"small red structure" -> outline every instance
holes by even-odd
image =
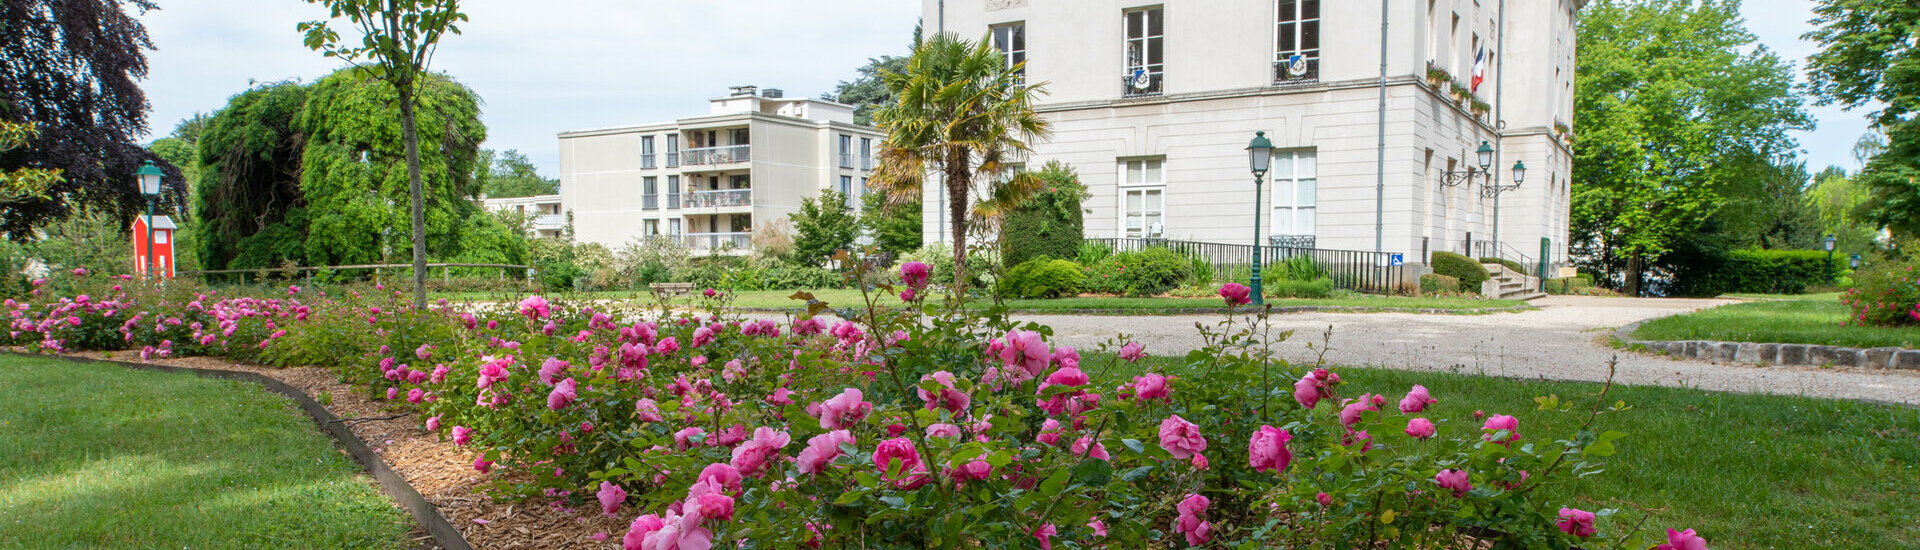
[[[172,278],[175,272],[174,235],[177,225],[167,216],[153,216],[153,256],[150,264],[147,243],[147,216],[136,216],[132,229],[132,234],[135,264],[135,272],[143,276],[147,274],[150,265],[161,277]]]

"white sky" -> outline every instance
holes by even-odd
[[[790,96],[819,96],[874,56],[904,54],[921,7],[916,0],[554,0],[470,0],[462,5],[472,18],[460,35],[446,38],[432,68],[452,74],[481,95],[491,150],[519,149],[551,177],[558,174],[557,133],[565,130],[662,121],[705,112],[705,99],[726,93],[726,86],[748,84],[784,89]],[[159,51],[150,52],[150,76],[143,85],[154,108],[149,120],[155,138],[195,112],[212,112],[251,84],[290,79],[311,81],[342,66],[304,47],[297,23],[326,17],[325,10],[301,0],[159,0],[162,8],[143,17]],[[1767,45],[1800,67],[1814,46],[1798,37],[1810,29],[1812,0],[1746,0],[1747,25]],[[1826,107],[1812,109],[1819,128],[1797,135],[1812,172],[1832,164],[1856,170],[1850,147],[1867,128],[1863,115]]]

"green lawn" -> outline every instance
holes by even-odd
[[[1192,298],[1075,297],[1043,300],[1010,299],[1005,304],[1016,310],[1038,312],[1062,312],[1078,310],[1123,310],[1140,313],[1152,313],[1158,310],[1223,307],[1223,301],[1216,297]],[[1526,303],[1518,300],[1494,300],[1467,298],[1432,298],[1364,295],[1353,295],[1322,299],[1271,299],[1267,302],[1277,307],[1309,306],[1372,309],[1433,309],[1468,310],[1520,306]],[[796,291],[743,291],[733,294],[732,306],[744,308],[802,309],[803,303],[789,298]],[[861,306],[865,303],[859,291],[850,289],[823,289],[809,292],[836,308]],[[575,293],[571,296],[592,299],[626,299],[653,300],[648,293],[629,291]],[[448,299],[498,300],[518,298],[503,294],[464,293],[448,295]],[[880,295],[878,304],[897,307],[901,301],[893,295]],[[675,300],[680,305],[699,304],[699,297]]]
[[[1815,344],[1851,347],[1920,347],[1920,329],[1912,328],[1844,326],[1850,315],[1850,309],[1838,301],[1838,295],[1830,293],[1804,296],[1769,296],[1768,300],[1726,305],[1702,311],[1652,320],[1642,325],[1634,334],[1636,339],[1657,341],[1698,340]]]
[[[252,384],[177,374],[135,371],[116,366],[77,364],[52,359],[0,356],[0,483],[0,548],[403,548],[409,546],[407,517],[345,455],[284,397]]]
[[[1915,495],[1920,495],[1920,409],[1805,398],[1747,395],[1647,386],[1615,386],[1607,401],[1624,400],[1633,410],[1601,417],[1597,427],[1629,433],[1605,471],[1559,489],[1554,501],[1590,510],[1628,507],[1617,499],[1662,511],[1646,527],[1663,533],[1666,527],[1698,529],[1715,550],[1824,548],[1874,549],[1920,547],[1920,515],[1914,512]],[[1585,415],[1538,411],[1533,397],[1551,394],[1590,407],[1601,385],[1343,367],[1341,394],[1382,393],[1395,402],[1414,384],[1425,385],[1440,402],[1423,415],[1436,421],[1442,434],[1479,431],[1473,410],[1517,416],[1527,440],[1542,445],[1567,436]],[[1150,366],[1170,370],[1177,361],[1157,357]],[[1095,373],[1104,359],[1082,363]]]

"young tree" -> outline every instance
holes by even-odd
[[[1733,0],[1599,0],[1585,7],[1580,22],[1575,118],[1582,139],[1573,164],[1573,220],[1575,245],[1593,268],[1620,275],[1628,294],[1639,294],[1643,272],[1673,250],[1679,240],[1697,232],[1723,205],[1734,184],[1754,177],[1750,170],[1784,160],[1795,147],[1786,131],[1811,125],[1793,86],[1791,69],[1745,30]],[[1744,159],[1770,159],[1764,163],[1733,162]]]
[[[875,192],[862,195],[862,210],[860,224],[873,239],[875,246],[896,257],[919,248],[923,241],[923,222],[921,201],[915,200],[895,203],[888,201],[886,194]]]
[[[823,192],[817,197],[803,199],[799,212],[791,216],[796,234],[793,240],[793,254],[800,261],[816,265],[825,259],[832,258],[838,250],[850,249],[858,231],[857,219],[847,204],[846,196],[836,191],[829,190]]]
[[[1884,134],[1884,142],[1863,138],[1855,153],[1870,157],[1856,179],[1873,197],[1862,206],[1868,219],[1905,236],[1920,236],[1920,116],[1920,61],[1920,38],[1920,6],[1909,0],[1822,0],[1815,9],[1814,30],[1804,37],[1819,43],[1821,50],[1810,57],[1808,71],[1812,90],[1822,105],[1839,104],[1851,110],[1874,104],[1881,107],[1868,114],[1878,133]]]
[[[13,125],[31,125],[36,133],[22,146],[0,151],[0,173],[58,171],[59,179],[43,181],[48,191],[0,203],[0,231],[17,240],[31,238],[36,228],[90,207],[110,217],[124,221],[145,204],[133,174],[144,161],[159,160],[133,140],[147,130],[147,101],[137,82],[148,74],[145,52],[153,48],[143,24],[126,10],[129,6],[144,13],[157,7],[149,0],[0,0],[0,120]],[[185,184],[177,168],[162,162],[165,208],[179,204]]]
[[[943,34],[923,42],[912,55],[904,72],[882,72],[884,81],[895,100],[875,112],[875,122],[888,137],[881,149],[876,184],[898,200],[918,200],[927,171],[939,172],[948,197],[949,219],[955,240],[955,290],[965,289],[966,241],[974,185],[1006,173],[1008,157],[1031,152],[1029,143],[1050,137],[1049,125],[1032,110],[1033,100],[1043,92],[1043,85],[1023,82],[1017,67],[1008,66],[1004,57],[990,45]],[[1018,174],[998,181],[1012,189],[1037,188],[1029,175]]]
[[[329,21],[302,22],[297,28],[305,34],[305,43],[309,48],[351,63],[365,63],[357,66],[369,75],[389,83],[398,96],[403,140],[405,144],[411,200],[415,308],[426,307],[426,223],[419,160],[419,146],[415,119],[416,97],[420,84],[429,74],[428,67],[439,40],[447,33],[459,34],[458,24],[468,20],[468,16],[458,10],[458,0],[306,0],[329,7],[331,18],[346,17],[362,36],[358,43],[342,42],[340,35],[329,26]]]

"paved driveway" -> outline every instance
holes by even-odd
[[[1613,330],[1628,323],[1726,304],[1733,300],[1612,298],[1553,296],[1533,301],[1540,310],[1482,315],[1433,315],[1386,313],[1303,313],[1275,315],[1275,326],[1297,330],[1294,337],[1281,346],[1286,359],[1310,362],[1314,356],[1305,344],[1319,341],[1323,331],[1332,326],[1329,364],[1378,366],[1411,370],[1433,370],[1517,377],[1601,381],[1607,376],[1606,361],[1617,352],[1604,344]],[[1618,381],[1629,384],[1652,384],[1724,391],[1782,394],[1920,404],[1920,374],[1905,372],[1723,365],[1619,351]],[[1166,316],[1100,316],[1028,315],[1019,317],[1053,326],[1057,342],[1088,348],[1118,332],[1129,333],[1156,355],[1182,354],[1201,345],[1194,323],[1216,323],[1219,315]]]

